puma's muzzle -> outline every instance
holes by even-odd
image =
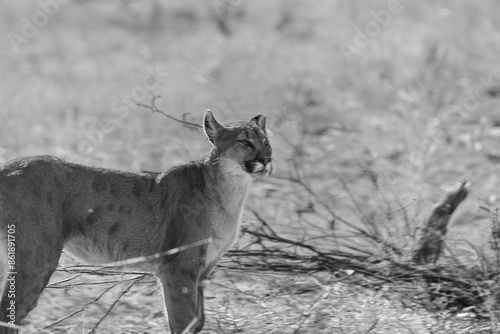
[[[272,171],[272,165],[271,158],[259,158],[245,162],[245,170],[252,176],[256,177],[258,176],[263,177],[267,177]]]

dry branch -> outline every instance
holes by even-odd
[[[422,234],[417,243],[417,248],[413,257],[414,261],[419,264],[434,263],[436,262],[440,255],[442,250],[444,241],[443,240],[447,232],[447,225],[451,216],[458,206],[467,196],[470,183],[466,181],[462,181],[458,188],[448,192],[442,201],[436,205],[430,217],[426,223],[422,231]]]
[[[137,103],[137,107],[138,106],[151,110],[154,113],[158,113],[170,119],[180,123],[187,127],[191,129],[202,128],[202,125],[195,123],[190,122],[186,120],[186,116],[190,114],[188,113],[183,114],[183,118],[182,120],[172,116],[161,110],[156,106],[156,100],[162,96],[160,95],[156,95],[149,91],[147,92],[149,92],[151,96],[150,105],[143,104],[141,103]]]
[[[90,334],[95,333],[100,324],[101,324],[118,302],[124,295],[130,291],[130,289],[139,281],[133,281],[127,288],[123,290],[120,294],[114,301],[111,306],[107,309],[105,313],[93,327],[87,334]]]
[[[97,297],[79,309],[69,314],[42,328],[44,330],[53,327],[58,324],[84,311],[91,305],[95,303],[101,299],[104,295],[122,282],[118,282],[107,288]]]

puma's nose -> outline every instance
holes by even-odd
[[[263,170],[268,174],[270,174],[272,171],[272,166],[273,168],[271,161],[272,160],[271,157],[258,157],[257,161],[260,162],[263,166]]]
[[[269,157],[258,157],[257,161],[261,163],[265,166],[271,161],[271,158]]]

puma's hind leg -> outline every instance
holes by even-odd
[[[3,226],[0,237],[0,260],[2,285],[0,307],[0,321],[20,325],[29,312],[34,308],[39,297],[57,266],[62,249],[62,243],[57,231],[50,228],[45,223],[26,229],[18,224],[10,231]],[[0,334],[17,333],[17,331],[0,325]],[[9,244],[9,234],[14,236]]]

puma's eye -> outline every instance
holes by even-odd
[[[270,146],[270,144],[268,140],[266,138],[263,143],[266,148],[269,148]]]
[[[242,146],[246,147],[253,148],[253,144],[250,141],[246,140],[240,140],[239,142]]]

